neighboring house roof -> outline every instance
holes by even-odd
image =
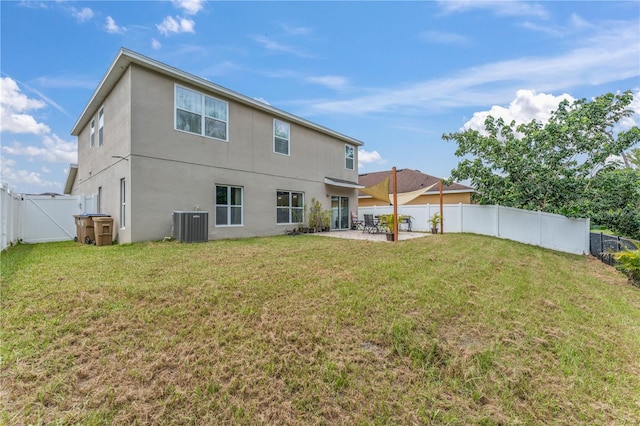
[[[121,48],[102,80],[71,131],[72,136],[78,136],[83,128],[103,103],[113,88],[131,64],[135,64],[154,71],[175,80],[189,83],[194,86],[228,98],[236,102],[250,106],[291,122],[310,128],[357,146],[362,146],[363,142],[304,119],[218,85],[206,80],[157,61],[153,59],[127,49]]]
[[[416,191],[422,187],[427,188],[439,182],[441,178],[425,174],[417,170],[407,169],[401,169],[396,171],[397,185],[397,193],[406,193]],[[366,187],[372,186],[380,182],[392,174],[392,170],[377,172],[360,174],[358,183]],[[453,183],[450,185],[443,185],[443,193],[456,193],[475,192],[473,188],[457,183]],[[426,194],[439,193],[438,184],[424,193]],[[359,191],[359,197],[369,197],[369,196]],[[389,188],[389,192],[392,193],[391,182],[390,180]]]

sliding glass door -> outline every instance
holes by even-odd
[[[332,212],[331,229],[349,229],[349,216],[350,218],[349,209],[349,197],[333,196],[331,198],[331,210]]]

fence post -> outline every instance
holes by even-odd
[[[542,237],[541,239],[542,228],[541,224],[542,212],[538,210],[537,213],[537,244],[538,246],[542,246]]]
[[[590,254],[590,218],[586,218],[585,229],[585,244],[583,248],[584,252],[586,255]]]

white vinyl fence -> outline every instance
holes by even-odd
[[[5,186],[1,186],[0,192],[1,251],[18,242],[33,243],[72,240],[76,235],[76,227],[73,215],[88,213],[95,213],[97,207],[95,195],[87,196],[83,195],[71,196],[66,195],[61,196],[14,194]]]
[[[575,254],[589,254],[589,219],[572,219],[559,215],[521,210],[507,207],[463,204],[450,204],[443,207],[443,222],[444,232],[471,233],[493,236]],[[76,227],[73,215],[97,212],[97,195],[53,196],[14,194],[3,185],[0,189],[1,250],[18,242],[31,243],[71,240],[76,236]],[[429,218],[439,211],[439,205],[420,205],[416,206],[398,206],[399,215],[412,216],[412,230],[426,232],[430,231]],[[358,215],[361,220],[365,213],[376,215],[393,213],[393,206],[358,208]]]
[[[448,204],[443,206],[443,229],[445,233],[473,233],[498,237],[574,254],[589,254],[589,233],[590,223],[589,219],[578,219],[568,218],[561,215],[490,205]],[[398,206],[398,214],[412,216],[412,231],[430,231],[430,224],[428,220],[435,214],[440,212],[440,206],[433,204],[412,206]],[[361,220],[364,214],[371,214],[376,215],[393,213],[393,206],[358,208],[358,215]],[[401,225],[401,229],[406,229],[406,225]]]

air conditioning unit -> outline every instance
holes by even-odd
[[[204,242],[208,241],[208,212],[202,211],[174,211],[173,214],[173,237],[179,241],[184,242]]]

